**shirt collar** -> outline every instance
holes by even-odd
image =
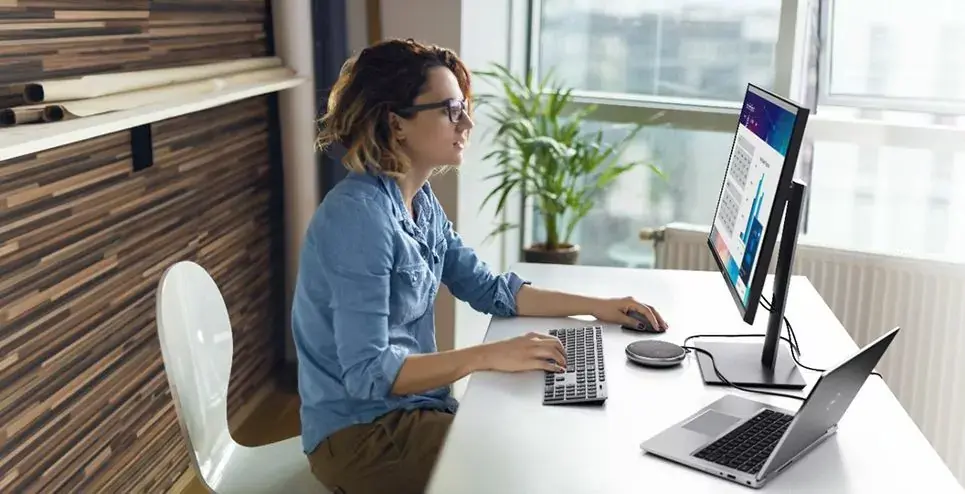
[[[413,208],[415,212],[416,219],[414,222],[412,217],[408,212],[404,202],[400,188],[396,180],[392,178],[380,173],[378,177],[381,183],[392,199],[393,211],[396,219],[401,222],[409,233],[415,235],[419,235],[413,230],[418,230],[424,234],[428,229],[429,222],[432,211],[430,204],[428,192],[429,188],[428,182],[418,191],[413,199]]]

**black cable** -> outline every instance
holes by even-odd
[[[782,393],[747,388],[742,386],[737,385],[729,381],[721,374],[716,365],[713,355],[707,350],[700,348],[688,346],[685,345],[681,348],[702,353],[706,355],[710,358],[714,370],[718,378],[727,385],[743,391],[754,393],[765,394],[774,396],[791,398],[796,400],[805,401],[805,397]]]
[[[797,365],[802,368],[816,372],[822,373],[826,371],[823,369],[819,369],[805,365],[799,359],[800,354],[800,350],[798,346],[797,352],[793,351],[791,353],[792,358]],[[784,322],[788,329],[788,333],[796,340],[796,337],[792,327],[785,317]]]
[[[685,339],[681,347],[688,351],[703,353],[710,358],[715,374],[723,383],[736,389],[752,393],[756,393],[789,398],[805,401],[805,397],[744,387],[730,382],[718,369],[712,353],[704,349],[687,345],[691,340],[697,338],[759,338],[765,336],[761,334],[698,334],[689,336]],[[800,349],[797,338],[792,326],[787,317],[783,316],[783,322],[787,329],[789,337],[779,335],[780,340],[785,341],[791,349],[790,353],[795,364],[804,369],[821,373],[826,370],[808,366],[799,361]],[[761,306],[770,313],[772,305],[762,294],[761,299]],[[877,371],[870,374],[883,378]]]
[[[758,334],[697,334],[686,337],[681,348],[702,353],[706,355],[710,358],[715,373],[720,380],[725,384],[740,390],[750,392],[782,397],[786,397],[804,401],[806,398],[799,396],[743,387],[735,384],[726,379],[718,369],[713,356],[710,352],[704,349],[695,347],[688,346],[689,341],[696,338],[759,338],[764,335]],[[793,347],[793,344],[789,338],[781,335],[780,339],[786,342]],[[792,350],[792,357],[797,361]]]
[[[736,389],[752,393],[756,393],[789,398],[805,401],[805,397],[744,387],[730,382],[718,369],[712,353],[702,348],[689,346],[688,342],[695,338],[747,338],[754,337],[759,338],[765,335],[757,334],[698,334],[686,337],[682,346],[686,350],[705,354],[710,358],[715,374],[723,383]],[[790,353],[795,364],[804,369],[821,373],[826,370],[808,366],[799,361],[800,349],[794,330],[787,317],[783,315],[783,322],[787,329],[789,338],[780,334],[779,338],[787,343],[791,349]],[[770,313],[772,305],[762,294],[761,299],[761,306]],[[883,378],[877,371],[870,374]]]
[[[789,335],[792,341],[791,345],[791,349],[795,351],[800,357],[800,347],[796,335],[791,328],[791,326],[786,316],[784,316],[783,320],[785,324],[788,328]],[[761,305],[766,311],[771,312],[771,305],[769,301],[761,294]]]
[[[801,354],[799,345],[797,343],[796,335],[791,324],[785,314],[783,317],[784,324],[787,328],[791,341],[782,336],[781,338],[788,342],[791,346],[791,354],[793,361],[800,367],[812,371],[822,373],[826,370],[807,366],[800,362],[798,358]],[[766,311],[771,312],[771,305],[767,298],[761,295],[761,305]],[[871,374],[883,379],[883,377],[879,372],[872,371]]]
[[[765,336],[762,334],[749,333],[747,334],[701,334],[691,335],[685,338],[684,345],[687,345],[690,340],[697,338],[761,338]],[[791,345],[789,338],[783,335],[779,338]]]

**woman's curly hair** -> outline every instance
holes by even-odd
[[[400,110],[411,105],[424,88],[429,69],[436,67],[447,67],[454,73],[467,104],[471,99],[470,72],[453,51],[433,45],[423,44],[410,39],[395,39],[381,42],[364,49],[356,56],[348,59],[344,64],[328,98],[326,114],[322,117],[316,144],[322,152],[334,144],[341,144],[346,150],[342,163],[351,171],[364,172],[372,169],[394,176],[405,174],[410,166],[409,160],[392,134],[388,115],[393,112],[405,117]]]

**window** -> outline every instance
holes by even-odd
[[[748,81],[769,88],[774,82],[774,49],[777,39],[781,3],[774,0],[544,0],[539,2],[540,14],[537,57],[541,73],[552,69],[568,85],[587,91],[681,98],[740,101]]]
[[[586,124],[588,130],[604,129],[617,136],[626,123],[646,121],[657,110],[666,112],[672,124],[645,129],[626,153],[628,159],[650,159],[669,174],[666,183],[645,169],[626,174],[606,192],[575,233],[583,264],[649,267],[654,259],[649,245],[638,240],[639,230],[676,221],[710,224],[736,122],[737,106],[749,81],[813,106],[798,172],[810,188],[804,236],[839,247],[965,260],[965,195],[953,192],[965,189],[965,33],[965,3],[960,0],[897,0],[882,9],[877,0],[542,0],[535,0],[530,70],[543,74],[550,70],[584,99],[601,106],[595,121]],[[533,234],[539,232],[538,218],[532,218]],[[795,32],[781,32],[779,27],[793,25]]]
[[[892,2],[887,9],[876,8],[879,4],[869,0],[823,1],[826,14],[821,26],[829,35],[823,50],[824,67],[819,103],[810,134],[815,150],[811,181],[812,201],[807,236],[844,247],[963,261],[965,257],[951,232],[961,227],[953,211],[965,212],[950,191],[965,185],[955,157],[965,151],[965,89],[965,60],[960,54],[965,45],[965,4],[952,0],[921,0]],[[853,180],[835,171],[853,167],[860,171]],[[849,123],[845,126],[828,125],[822,118]]]
[[[880,0],[831,1],[827,24],[829,32],[828,98],[850,96],[926,100],[938,103],[965,102],[965,83],[962,51],[965,46],[965,4],[959,0],[900,0],[889,3],[888,8],[881,8]]]

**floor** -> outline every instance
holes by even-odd
[[[238,443],[249,446],[261,445],[293,437],[300,433],[299,410],[299,399],[297,394],[288,393],[280,390],[275,390],[256,408],[244,423],[235,430],[231,431],[233,437]],[[209,494],[197,477],[193,477],[181,494]]]

